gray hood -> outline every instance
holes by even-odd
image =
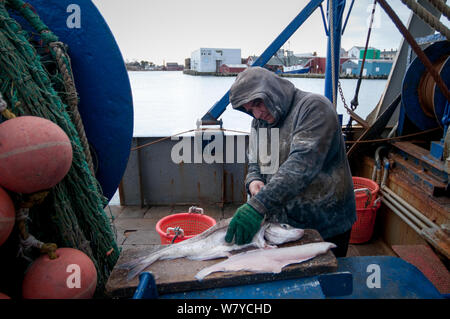
[[[241,111],[251,116],[253,115],[249,113],[241,106],[257,98],[261,98],[271,114],[275,118],[275,122],[268,126],[275,126],[284,119],[289,112],[291,106],[297,89],[291,82],[278,76],[269,70],[259,67],[252,67],[238,75],[230,90],[230,101],[234,109]],[[266,121],[258,120],[262,122]]]

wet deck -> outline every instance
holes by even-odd
[[[111,218],[114,232],[115,232],[118,246],[124,251],[131,248],[138,248],[148,246],[161,244],[160,238],[155,229],[157,222],[165,216],[176,213],[187,212],[190,206],[189,205],[181,206],[154,206],[150,207],[130,206],[108,205],[105,210],[107,214]],[[350,244],[346,257],[357,256],[378,256],[382,255],[393,256],[397,256],[393,250],[380,239],[375,237],[367,243],[354,245]],[[227,205],[222,208],[217,206],[202,206],[205,213],[218,221],[222,219],[231,217],[239,205]]]

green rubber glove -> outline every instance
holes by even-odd
[[[235,243],[238,245],[243,245],[251,242],[252,239],[259,229],[260,229],[262,220],[263,220],[264,216],[257,212],[253,207],[248,204],[244,204],[237,209],[229,225],[225,238],[225,242],[231,243],[235,236]]]

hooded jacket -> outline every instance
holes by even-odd
[[[337,115],[331,103],[325,96],[299,90],[290,82],[261,67],[253,67],[239,74],[230,91],[230,101],[233,108],[248,114],[243,107],[244,104],[258,98],[262,99],[275,121],[270,124],[262,120],[253,119],[248,154],[249,162],[245,185],[249,194],[249,184],[255,180],[261,180],[266,184],[257,194],[249,199],[248,204],[271,220],[290,224],[295,227],[317,229],[324,239],[349,231],[356,219],[356,211],[352,177],[345,151],[344,142]],[[263,174],[264,162],[258,152],[260,128],[267,128],[269,143],[279,143],[279,168],[273,173]],[[271,135],[271,129],[278,129],[279,141],[271,140]],[[270,146],[265,146],[270,150]]]

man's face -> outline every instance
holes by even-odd
[[[269,111],[265,105],[262,99],[257,99],[244,104],[243,106],[247,112],[251,113],[256,119],[260,119],[265,121],[270,124],[274,123],[275,119]]]

